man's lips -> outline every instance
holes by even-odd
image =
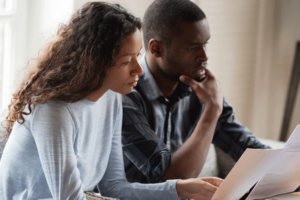
[[[205,69],[207,68],[207,62],[203,62],[195,68],[196,70]]]
[[[194,72],[196,72],[198,74],[205,74],[205,71],[206,67],[199,67],[195,69]]]

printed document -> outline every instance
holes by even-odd
[[[300,125],[297,126],[287,142],[284,147],[286,150],[276,161],[270,169],[261,179],[257,184],[248,197],[247,200],[257,199],[274,196],[279,194],[283,194],[293,192],[300,184]]]

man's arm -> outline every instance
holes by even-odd
[[[199,83],[186,77],[187,82],[184,82],[191,86],[196,93],[200,100],[204,103],[205,107],[204,111],[190,138],[170,157],[170,153],[160,139],[155,134],[148,124],[145,108],[143,106],[142,99],[136,91],[128,95],[123,97],[123,128],[122,132],[123,150],[125,155],[135,166],[139,170],[146,176],[149,182],[157,182],[161,180],[164,181],[170,179],[184,179],[197,177],[201,170],[205,162],[213,136],[217,121],[222,109],[222,97],[220,87],[212,74],[207,69],[207,78],[203,83]]]
[[[210,145],[212,141],[217,122],[222,110],[222,104],[223,104],[221,88],[218,82],[210,71],[206,69],[205,73],[206,77],[205,80],[199,83],[192,79],[186,76],[181,76],[180,79],[182,82],[191,87],[199,99],[204,105],[204,110],[192,134],[176,152],[172,156],[170,165],[166,170],[162,178],[163,181],[170,179],[178,178],[185,179],[190,178],[194,178],[198,176],[202,169],[206,160]]]
[[[158,137],[150,127],[145,115],[144,110],[138,102],[140,100],[139,95],[136,91],[123,97],[123,115],[122,138],[124,156],[135,166],[125,165],[128,180],[132,182],[140,182],[137,170],[138,170],[147,178],[147,182],[152,183],[156,183],[161,181],[165,181],[169,179],[180,179],[193,178],[197,177],[201,170],[206,159],[210,144],[211,144],[218,116],[213,116],[209,114],[211,109],[206,108],[191,137],[172,155],[163,142]]]
[[[193,132],[191,135],[177,151],[172,155],[171,162],[165,173],[162,178],[163,182],[169,179],[182,178],[180,179],[194,178],[198,176],[202,169],[206,160],[208,154],[209,148],[213,138],[213,133],[215,129],[218,117],[217,113],[214,109],[214,107],[205,107],[204,111]]]
[[[235,112],[231,105],[224,101],[222,113],[218,121],[213,140],[213,143],[223,151],[228,154],[236,161],[238,160],[247,148],[262,149],[266,149],[271,148],[263,144],[258,140],[255,137],[248,128],[243,125],[235,119]]]

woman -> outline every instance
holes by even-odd
[[[74,14],[69,24],[60,28],[56,39],[37,60],[36,64],[15,94],[9,107],[9,115],[7,116],[6,131],[9,137],[0,165],[0,199],[64,199],[85,199],[84,191],[92,191],[97,183],[102,195],[132,200],[137,199],[176,199],[181,198],[210,199],[222,180],[215,178],[180,180],[170,180],[164,183],[156,184],[150,184],[128,183],[125,178],[122,153],[121,140],[122,110],[121,95],[116,93],[127,94],[137,85],[138,78],[143,72],[138,63],[137,58],[142,47],[141,26],[140,21],[118,5],[97,2],[88,3],[78,12]]]

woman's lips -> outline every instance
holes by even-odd
[[[135,87],[137,85],[137,81],[129,83],[128,83],[131,87]]]

